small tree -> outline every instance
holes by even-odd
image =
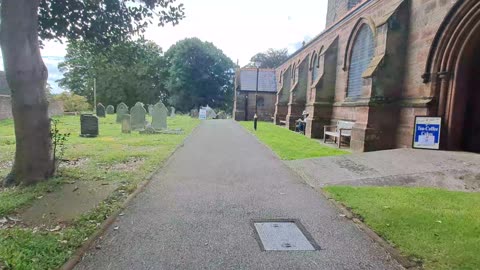
[[[107,45],[120,40],[128,39],[134,34],[142,34],[153,18],[157,17],[159,26],[168,23],[177,24],[183,17],[183,6],[174,4],[176,0],[142,0],[143,4],[132,0],[2,0],[0,18],[0,43],[3,55],[4,66],[8,83],[12,92],[12,111],[15,125],[16,145],[15,159],[11,173],[7,177],[4,185],[21,184],[32,184],[50,178],[54,173],[55,169],[52,152],[52,144],[50,130],[50,121],[48,115],[48,103],[45,90],[48,73],[40,53],[40,40],[56,39],[87,40],[100,44]]]
[[[55,96],[54,99],[63,102],[65,112],[79,112],[92,110],[86,98],[82,96],[78,95],[68,92],[64,92],[60,94]]]

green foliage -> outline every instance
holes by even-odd
[[[65,144],[67,140],[70,135],[70,133],[61,133],[59,129],[60,120],[56,119],[51,119],[51,133],[50,135],[52,139],[53,155],[53,159],[55,171],[57,170],[59,165],[62,160],[64,153],[66,147]]]
[[[87,97],[89,102],[93,102],[93,79],[96,78],[97,96],[97,101],[106,104],[117,104],[124,101],[130,108],[138,101],[148,104],[154,103],[161,98],[165,98],[166,94],[164,86],[165,76],[164,72],[165,66],[162,49],[154,43],[143,39],[133,41],[126,41],[113,44],[107,48],[90,43],[81,41],[69,42],[67,49],[67,54],[64,61],[58,67],[64,74],[64,78],[58,81],[60,85],[76,94]]]
[[[54,100],[62,101],[64,105],[64,110],[67,112],[78,112],[87,111],[91,109],[85,97],[68,92],[62,92],[61,94],[54,96]]]
[[[71,255],[59,241],[58,235],[40,232],[35,233],[30,230],[20,229],[0,230],[0,253],[1,259],[5,261],[8,269],[54,269],[58,267],[58,262],[64,261]]]
[[[94,43],[107,45],[128,39],[131,35],[143,33],[148,25],[152,23],[152,19],[156,19],[159,25],[162,26],[167,23],[177,24],[184,16],[183,4],[176,5],[174,0],[142,0],[143,5],[131,0],[124,1],[116,0],[41,0],[39,10],[39,35],[41,40],[56,39],[79,40],[87,40]]]
[[[279,66],[285,61],[289,58],[288,51],[287,49],[280,49],[278,50],[270,48],[266,52],[258,53],[251,58],[251,63],[247,66],[252,67],[253,67],[255,62],[259,62],[260,64],[260,68],[275,68]]]
[[[333,156],[346,154],[349,152],[321,145],[319,142],[285,128],[275,125],[272,123],[258,122],[258,126],[257,131],[254,131],[253,126],[253,121],[247,122],[240,122],[241,125],[259,138],[264,143],[269,147],[283,160],[291,160],[311,158],[329,156]]]
[[[233,101],[233,70],[235,67],[234,63],[219,49],[209,42],[203,42],[197,38],[190,38],[178,42],[169,49],[165,55],[168,68],[167,70],[168,78],[166,85],[169,95],[168,103],[174,106],[178,111],[187,112],[194,108],[208,105],[213,108],[218,108],[228,110],[231,108]]]
[[[396,246],[404,254],[414,259],[421,259],[425,269],[478,269],[480,262],[480,257],[477,253],[480,249],[480,193],[455,192],[437,189],[427,188],[381,187],[340,187],[332,186],[324,189],[333,196],[333,198],[351,208],[353,212],[363,217],[365,223],[369,226],[378,234]]]

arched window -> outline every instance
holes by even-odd
[[[315,83],[317,80],[319,76],[319,67],[320,55],[315,54],[313,58],[312,69],[312,83]]]
[[[262,97],[257,97],[257,102],[256,100],[257,106],[258,107],[263,107],[265,103],[264,102],[264,98]]]
[[[347,93],[347,97],[356,97],[361,96],[362,93],[363,79],[362,75],[369,65],[373,57],[374,53],[374,40],[372,31],[368,25],[363,25],[359,31],[355,39],[351,54],[349,71],[348,88]]]
[[[291,79],[292,77],[291,81],[292,87],[296,82],[297,68],[295,64],[294,64],[291,71]]]

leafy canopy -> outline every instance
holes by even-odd
[[[164,86],[165,76],[164,78],[165,63],[162,50],[159,46],[152,42],[144,39],[133,41],[126,41],[113,44],[107,49],[85,41],[69,42],[67,49],[67,54],[64,62],[60,63],[59,68],[64,74],[64,78],[58,81],[60,85],[78,95],[87,97],[88,101],[93,103],[93,78],[96,78],[97,102],[114,105],[123,102],[132,107],[137,101],[147,104],[155,103],[160,97],[165,98],[166,92]]]
[[[250,62],[252,62],[247,66],[254,66],[255,61],[260,63],[260,68],[275,68],[279,66],[285,61],[288,59],[289,55],[288,56],[288,51],[285,47],[285,49],[280,49],[276,50],[271,48],[266,51],[267,52],[258,53],[251,58]]]
[[[81,39],[102,44],[108,44],[127,39],[133,34],[142,34],[148,25],[155,19],[160,27],[167,23],[178,24],[181,19],[184,18],[184,11],[183,4],[175,4],[176,0],[61,0],[41,0],[39,10],[39,36],[41,40],[56,39],[78,40]]]
[[[178,42],[169,49],[165,55],[168,68],[167,70],[168,78],[166,85],[169,95],[168,103],[172,104],[179,110],[184,112],[196,107],[209,105],[211,107],[225,109],[230,109],[232,105],[233,95],[233,74],[235,66],[232,60],[225,55],[222,51],[209,42],[203,42],[197,38],[190,38]]]

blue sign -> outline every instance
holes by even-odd
[[[441,117],[422,117],[418,116],[415,118],[414,137],[413,144],[413,148],[430,149],[434,149],[438,150],[440,147],[441,124],[442,120]]]

